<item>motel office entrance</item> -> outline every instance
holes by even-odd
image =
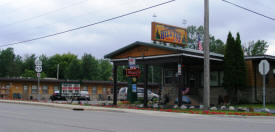
[[[192,104],[196,105],[202,102],[203,82],[203,52],[186,48],[177,47],[160,44],[149,43],[139,42],[138,41],[127,46],[117,50],[109,54],[105,55],[105,58],[109,58],[113,62],[114,66],[114,93],[118,91],[117,82],[117,66],[122,65],[128,66],[128,58],[131,57],[136,59],[136,65],[143,65],[144,69],[143,70],[144,82],[144,88],[147,89],[148,85],[148,66],[155,65],[160,66],[161,68],[162,77],[160,86],[161,92],[158,94],[161,94],[161,102],[170,105],[174,104],[177,99],[180,98],[178,102],[179,106],[181,104],[183,91],[187,92],[185,96],[188,96],[190,99]],[[210,53],[211,71],[221,71],[223,64],[223,55]],[[114,105],[118,104],[117,103],[117,98],[115,93],[114,98]],[[178,75],[178,68],[180,64],[181,70],[181,75]],[[147,101],[145,98],[144,105],[147,106]]]

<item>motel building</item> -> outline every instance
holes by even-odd
[[[57,90],[64,90],[69,93],[75,90],[88,91],[91,97],[91,100],[113,100],[113,104],[117,105],[117,95],[119,88],[123,87],[130,86],[127,82],[118,82],[117,78],[118,66],[128,67],[130,58],[134,58],[136,66],[143,66],[143,70],[144,82],[137,82],[137,87],[142,87],[146,89],[150,89],[155,93],[160,94],[160,102],[164,102],[170,105],[174,104],[176,99],[182,97],[182,91],[187,91],[184,96],[188,97],[191,101],[191,105],[198,105],[203,103],[203,74],[204,56],[203,51],[187,48],[186,49],[187,39],[187,34],[186,29],[159,23],[152,22],[152,42],[143,42],[137,41],[105,55],[104,58],[109,59],[113,64],[113,81],[99,81],[83,80],[79,81],[73,80],[41,79],[40,90],[37,87],[37,79],[17,78],[0,78],[0,97],[8,98],[37,99],[38,91],[41,95],[41,99],[47,99]],[[239,92],[240,101],[244,103],[253,103],[262,102],[263,98],[263,78],[259,71],[259,64],[261,60],[267,60],[270,65],[270,69],[266,77],[266,103],[275,103],[275,56],[264,55],[262,56],[245,56],[245,62],[247,70],[247,87],[243,90]],[[224,57],[222,54],[210,53],[210,104],[218,104],[219,97],[225,98],[229,95],[224,88],[223,83],[224,71]],[[161,67],[161,84],[152,84],[148,83],[148,66],[157,66]],[[147,104],[145,96],[145,104]]]
[[[40,79],[40,91],[38,88],[38,80],[36,79],[24,78],[0,78],[0,98],[11,99],[36,100],[38,96],[38,91],[40,94],[41,100],[48,100],[51,95],[53,95],[54,91],[62,91],[62,93],[69,95],[75,93],[79,93],[79,91],[88,91],[89,94],[92,101],[101,101],[112,100],[113,98],[113,82],[111,81],[102,81],[80,80],[82,81],[76,80],[68,80],[56,79],[52,78],[50,79],[48,78]],[[154,91],[160,86],[159,85],[155,83],[155,84],[150,83],[148,88]],[[120,89],[120,87],[125,87],[127,86],[127,82],[118,82],[117,85]],[[144,85],[140,82],[137,86],[141,87]]]
[[[113,63],[114,87],[114,91],[118,91],[119,86],[117,86],[117,67],[122,65],[128,67],[128,58],[135,58],[136,65],[143,66],[144,78],[148,78],[148,66],[157,66],[161,67],[162,77],[160,88],[161,102],[165,102],[168,96],[168,104],[174,104],[176,99],[182,96],[182,91],[186,91],[188,87],[188,92],[183,96],[187,96],[191,101],[192,105],[196,105],[203,104],[203,74],[204,56],[203,51],[186,48],[184,46],[187,42],[187,34],[186,29],[159,23],[152,22],[152,42],[143,42],[137,41],[103,56],[108,59]],[[263,98],[263,92],[262,88],[263,84],[263,80],[262,76],[259,72],[259,64],[261,60],[267,60],[270,65],[270,70],[266,76],[266,103],[275,103],[275,56],[264,55],[264,56],[245,56],[245,62],[247,70],[247,87],[243,90],[239,92],[240,101],[244,103],[251,103],[262,102]],[[224,68],[224,57],[222,54],[210,53],[210,104],[218,104],[219,96],[225,99],[229,96],[223,86]],[[148,79],[145,79],[144,88],[148,88]],[[114,104],[116,104],[117,98],[114,94]]]

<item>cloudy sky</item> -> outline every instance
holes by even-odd
[[[151,42],[150,37],[151,28],[150,25],[153,20],[159,22],[184,27],[191,25],[199,26],[203,24],[203,8],[204,0],[176,0],[174,2],[122,18],[89,27],[79,30],[56,36],[12,46],[15,50],[16,54],[22,55],[35,53],[37,55],[45,54],[49,56],[56,54],[73,53],[81,56],[85,53],[89,53],[98,58],[103,58],[104,55],[136,41]],[[164,2],[169,0],[42,0],[0,0],[0,45],[12,43],[55,33],[100,21]],[[221,0],[210,0],[210,34],[225,41],[228,33],[230,30],[234,35],[238,32],[240,32],[242,43],[246,43],[253,40],[266,40],[270,46],[266,54],[275,55],[275,21],[257,15],[233,6],[226,3]],[[274,0],[228,0],[271,17],[275,19],[275,4]],[[187,20],[187,24],[183,25],[183,19]],[[157,18],[152,18],[153,14],[156,14]],[[0,49],[4,49],[8,47],[0,47]]]

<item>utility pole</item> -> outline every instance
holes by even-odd
[[[210,78],[210,72],[209,55],[209,0],[204,0],[204,94],[203,98],[204,108],[206,110],[208,110],[210,102],[210,84],[209,86]]]
[[[152,71],[152,84],[154,81],[154,69],[153,65],[151,66],[152,70],[151,73]]]
[[[57,64],[57,81],[59,78],[59,64]]]

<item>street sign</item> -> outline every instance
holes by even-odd
[[[182,72],[181,64],[178,64],[178,75],[181,75],[182,74],[181,70]]]
[[[42,66],[35,66],[35,71],[38,72],[42,72]]]
[[[37,73],[37,77],[40,78],[41,74],[39,73]]]
[[[129,67],[132,68],[136,68],[136,59],[134,58],[129,57],[128,59]]]
[[[136,84],[132,84],[132,92],[137,92],[137,89]]]
[[[266,94],[265,91],[266,93],[265,86],[265,82],[266,78],[265,77],[268,72],[269,72],[270,68],[270,66],[267,60],[261,60],[261,62],[259,64],[259,71],[263,77],[263,106],[265,110],[265,98]]]
[[[259,71],[261,74],[262,75],[266,75],[269,71],[270,70],[270,66],[267,60],[262,60],[259,64]]]
[[[130,76],[133,77],[139,77],[140,75],[140,69],[136,68],[137,69],[126,69],[126,74],[129,78]]]
[[[36,60],[35,63],[36,66],[42,66],[42,61],[38,60]]]

